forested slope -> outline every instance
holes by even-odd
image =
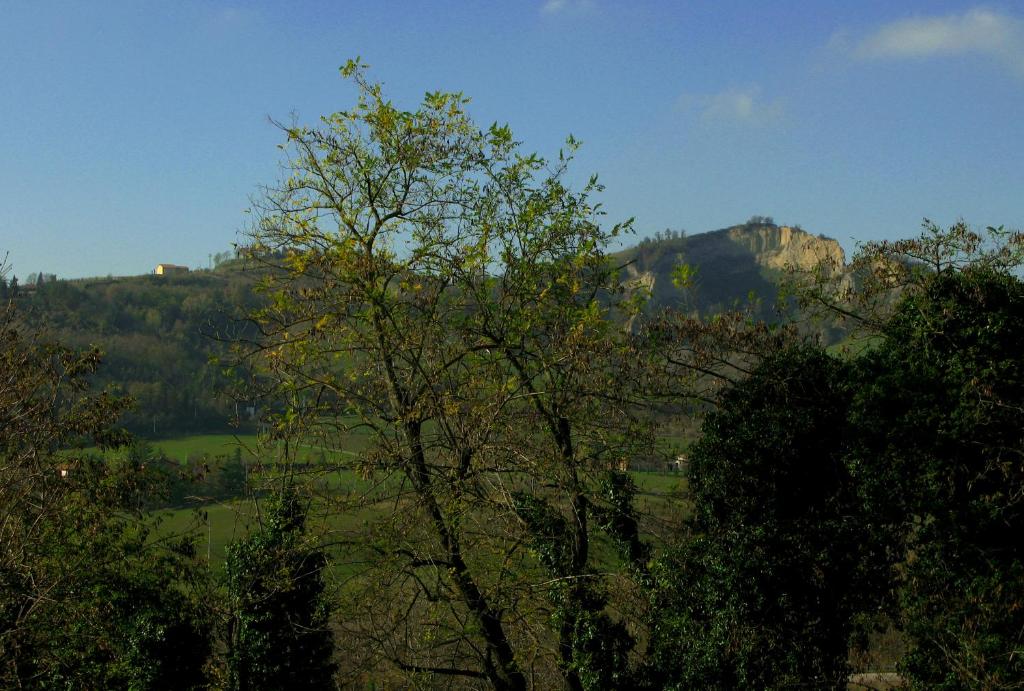
[[[238,412],[244,424],[248,416],[244,402],[239,409],[225,393],[228,382],[220,366],[210,363],[211,358],[226,351],[224,340],[244,334],[245,324],[238,318],[257,304],[258,296],[253,290],[253,277],[229,266],[214,270],[167,276],[147,275],[131,277],[51,281],[20,290],[16,299],[24,318],[59,341],[75,348],[97,346],[105,353],[104,366],[97,375],[99,385],[111,384],[135,399],[135,407],[122,420],[129,430],[152,436],[224,430]]]
[[[237,402],[225,393],[229,383],[220,366],[210,363],[211,358],[225,353],[230,339],[243,336],[249,327],[243,318],[260,303],[254,288],[258,272],[243,270],[242,261],[233,260],[214,269],[167,276],[149,275],[31,282],[19,289],[17,299],[26,317],[49,331],[56,340],[74,347],[98,346],[106,355],[98,384],[112,384],[135,399],[135,407],[122,420],[130,431],[153,437],[228,430],[236,416],[243,428],[253,426],[258,411],[246,401]],[[648,293],[648,311],[666,308],[705,316],[733,308],[751,306],[754,317],[774,321],[780,281],[787,266],[808,269],[823,260],[843,266],[843,252],[836,241],[792,227],[775,225],[770,219],[755,218],[744,224],[692,236],[668,231],[611,256],[611,260],[623,266],[623,277]],[[685,264],[689,273],[681,281],[679,271]],[[826,338],[834,339],[837,334],[826,329]]]

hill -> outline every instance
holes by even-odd
[[[758,220],[692,236],[670,233],[664,239],[648,240],[613,255],[614,260],[625,266],[625,276],[651,293],[650,309],[655,310],[670,307],[705,316],[747,303],[752,296],[757,303],[754,314],[768,320],[777,319],[775,305],[782,273],[789,267],[810,270],[825,260],[838,267],[846,265],[843,250],[836,240],[807,232],[797,227],[779,226],[767,221]],[[690,286],[680,286],[673,282],[673,272],[683,265],[690,267]]]
[[[260,300],[253,290],[256,273],[240,271],[240,261],[232,260],[211,271],[41,282],[20,294],[19,307],[28,320],[43,327],[52,338],[76,347],[98,346],[106,354],[98,385],[110,385],[132,396],[138,405],[123,421],[130,431],[152,437],[229,431],[236,415],[253,428],[252,412],[224,394],[229,384],[220,367],[211,363],[210,358],[225,353],[228,346],[219,338],[244,336],[248,327],[238,318],[257,306]],[[842,267],[843,252],[836,240],[762,220],[690,236],[672,233],[613,254],[613,261],[624,266],[625,277],[651,292],[650,311],[672,308],[705,316],[755,300],[755,315],[766,320],[776,320],[775,303],[782,271],[790,265],[808,270],[825,258]],[[693,271],[689,286],[674,285],[673,272],[684,263]]]
[[[238,413],[245,418],[245,405],[239,409],[224,393],[228,383],[219,366],[210,363],[210,357],[226,352],[226,344],[217,337],[244,334],[246,326],[237,317],[258,304],[252,285],[254,277],[227,267],[218,270],[162,275],[48,281],[20,293],[17,301],[21,317],[48,337],[77,348],[97,347],[106,354],[96,384],[110,386],[135,398],[137,407],[122,420],[129,430],[149,436],[163,437],[177,434],[229,431],[229,421]]]

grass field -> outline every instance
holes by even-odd
[[[224,561],[227,547],[232,541],[245,537],[254,525],[258,525],[260,505],[259,500],[246,499],[209,503],[194,507],[167,509],[152,512],[157,535],[162,536],[190,534],[196,537],[197,553],[208,558],[211,568],[220,569]],[[346,511],[334,511],[325,513],[316,509],[308,518],[309,529],[315,534],[346,533],[358,529],[386,515],[392,510],[390,504],[385,503],[371,504]],[[357,478],[347,478],[339,482],[346,485],[366,489],[370,484]]]
[[[244,459],[251,460],[261,454],[264,461],[271,460],[278,453],[279,445],[274,450],[260,449],[257,434],[204,434],[162,439],[147,439],[143,440],[154,448],[163,452],[167,457],[184,463],[191,457],[233,455],[236,449],[240,450]],[[367,448],[367,438],[365,434],[351,433],[346,441],[346,449],[338,451],[327,451],[313,444],[301,445],[296,454],[297,461],[308,462],[319,460],[322,455],[329,459],[336,454],[355,455]],[[124,450],[114,450],[107,453],[115,455],[124,453]],[[94,447],[84,450],[96,452]]]
[[[176,459],[183,463],[191,456],[207,454],[211,456],[233,454],[236,448],[241,450],[244,457],[251,457],[257,446],[257,436],[253,434],[240,435],[222,434],[188,436],[169,439],[152,440],[148,441],[153,447],[160,450],[170,458]]]
[[[208,555],[212,568],[220,568],[223,563],[226,547],[230,542],[246,535],[257,518],[257,505],[251,500],[232,500],[221,502],[210,502],[194,507],[161,510],[154,513],[159,535],[192,533],[196,538],[200,554]],[[311,495],[339,499],[364,497],[381,492],[392,496],[400,479],[392,478],[379,485],[348,470],[321,470],[316,467],[317,460],[344,460],[336,457],[337,453],[353,456],[368,447],[366,435],[352,434],[348,449],[330,454],[312,445],[300,448],[297,454],[299,462],[311,462],[315,465],[296,471],[293,480],[311,490]],[[207,434],[152,440],[147,442],[171,458],[184,463],[190,458],[212,457],[234,454],[237,448],[248,463],[252,463],[258,454],[267,462],[268,451],[259,452],[257,435]],[[658,515],[667,511],[673,497],[678,498],[686,489],[684,477],[675,473],[631,472],[639,491],[634,504],[641,515]],[[353,511],[331,511],[328,518],[311,520],[311,527],[319,531],[342,532],[360,528],[394,509],[394,505],[363,506]]]
[[[191,533],[195,535],[200,554],[208,555],[212,568],[220,568],[223,562],[227,545],[232,541],[245,536],[257,518],[255,501],[249,499],[207,503],[200,506],[154,511],[154,519],[158,524],[157,534],[164,535]],[[398,478],[379,483],[359,477],[351,471],[334,470],[327,472],[310,472],[297,478],[300,484],[306,484],[314,489],[314,494],[336,498],[373,496],[376,491],[392,497]],[[644,472],[632,472],[638,491],[634,506],[641,515],[658,515],[665,512],[671,498],[678,498],[685,490],[685,480],[680,475]],[[352,511],[332,511],[327,518],[311,518],[311,527],[316,531],[345,532],[362,527],[394,510],[390,501],[382,504],[362,506]],[[171,449],[189,449],[188,453],[195,453],[196,438],[186,438]],[[217,435],[207,435],[215,439]]]
[[[208,504],[201,507],[163,510],[154,513],[154,520],[158,523],[157,533],[161,535],[179,535],[190,533],[197,537],[197,545],[199,553],[208,556],[212,567],[218,568],[222,565],[227,545],[232,541],[246,535],[252,522],[255,518],[254,504],[250,501],[234,501],[223,503]]]

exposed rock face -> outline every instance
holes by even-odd
[[[632,264],[626,267],[626,275],[627,281],[636,288],[644,290],[649,293],[653,293],[656,283],[658,279],[654,271],[639,271],[636,266]]]
[[[764,318],[771,318],[778,289],[779,273],[787,269],[809,270],[824,264],[830,270],[842,270],[845,265],[844,252],[837,241],[808,233],[802,229],[770,224],[746,224],[701,234],[644,242],[619,254],[618,258],[626,263],[625,278],[638,288],[643,288],[651,297],[651,308],[670,306],[689,312],[693,310],[706,314],[747,302],[752,294],[761,300]],[[673,284],[672,271],[681,264],[687,264],[695,270],[693,285],[684,289]]]
[[[826,261],[830,267],[841,268],[846,264],[843,250],[836,240],[810,234],[801,229],[784,226],[759,225],[761,226],[736,226],[725,231],[730,240],[753,254],[756,262],[766,268],[781,270],[791,267],[802,269],[811,269]]]

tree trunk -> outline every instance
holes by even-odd
[[[464,602],[477,621],[486,645],[487,655],[484,661],[484,671],[494,688],[503,691],[520,691],[526,689],[526,680],[515,661],[513,651],[503,627],[500,615],[492,609],[475,581],[463,557],[458,536],[449,526],[430,489],[430,480],[423,449],[421,434],[421,426],[419,422],[406,424],[406,436],[411,452],[408,473],[419,498],[425,506],[446,554],[452,578]]]

